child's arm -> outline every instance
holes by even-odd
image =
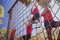
[[[41,12],[41,16],[42,16],[46,13],[47,9],[46,7],[42,13]]]
[[[42,17],[45,13],[45,9],[41,14]]]

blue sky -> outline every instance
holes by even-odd
[[[8,25],[8,12],[11,7],[15,1],[16,0],[0,0],[0,6],[1,4],[4,8],[4,13],[5,11],[4,16],[5,17],[1,20],[3,20],[3,24],[0,25],[0,29],[4,27],[6,27],[7,29]]]

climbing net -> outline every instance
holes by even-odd
[[[10,23],[11,28],[14,28],[15,27],[17,29],[16,36],[19,37],[23,37],[21,36],[26,35],[26,24],[29,19],[33,17],[33,16],[31,13],[32,4],[34,9],[35,7],[33,2],[31,3],[30,4],[27,8],[25,5],[26,4],[24,4],[19,1],[18,1],[16,5],[14,6],[12,10],[13,10],[12,13],[12,17],[13,21],[12,19]],[[45,40],[46,37],[47,39],[48,34],[47,36],[46,30],[44,26],[44,18],[41,16],[40,20],[41,21],[36,24],[32,24],[33,26],[32,25],[33,28],[32,33],[31,40]],[[56,0],[52,0],[50,4],[51,6],[51,8],[49,9],[51,12],[53,16],[55,21],[60,21],[60,2],[59,4]],[[60,29],[58,28],[52,28],[53,33],[52,31],[53,37],[53,39],[58,37],[57,34],[58,36],[58,32],[56,32]],[[35,2],[36,3],[39,10],[39,13],[42,13],[43,12],[43,8],[39,5],[37,4],[39,3]],[[15,13],[15,14],[14,15],[14,13]],[[12,23],[12,24],[11,25],[11,23]],[[13,26],[13,27],[12,27],[12,26]]]

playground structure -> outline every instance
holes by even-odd
[[[15,36],[16,36],[16,38],[19,38],[19,39],[22,38],[21,40],[23,40],[23,38],[22,37],[23,35],[26,35],[26,25],[25,25],[30,18],[32,18],[34,16],[31,14],[31,10],[33,6],[33,10],[35,8],[35,5],[34,4],[36,3],[37,7],[38,7],[40,15],[42,13],[43,9],[42,7],[38,5],[38,3],[35,0],[32,0],[32,2],[27,6],[25,4],[18,0],[14,4],[11,8],[8,13],[9,13],[9,21],[8,22],[10,23],[8,24],[8,30],[11,30],[11,29],[16,28],[17,31]],[[46,32],[46,30],[44,26],[44,18],[41,15],[40,22],[37,22],[37,24],[35,23],[35,24],[33,24],[33,31],[32,32],[31,40],[48,40],[47,36],[48,36]],[[60,21],[60,3],[58,3],[56,0],[52,0],[50,4],[52,6],[49,9],[50,10],[53,16],[55,21]],[[53,40],[57,40],[58,37],[59,31],[60,28],[52,28],[52,38]],[[34,2],[33,1],[34,1]],[[9,34],[10,35],[10,34]]]

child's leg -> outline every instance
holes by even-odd
[[[58,21],[58,23],[57,21],[55,25],[58,27],[60,26],[60,21]]]
[[[14,40],[14,38],[9,39],[12,40]]]
[[[60,21],[53,21],[55,20],[51,21],[51,26],[55,28],[58,27],[60,27]],[[60,40],[60,29],[59,32],[58,39],[56,40]]]
[[[51,21],[51,26],[55,28],[60,26],[60,21],[53,21],[55,20]]]
[[[47,33],[48,37],[49,40],[52,40],[52,36],[51,31],[52,29],[50,25],[49,26],[49,22],[51,22],[50,20],[48,23],[48,21],[44,23]]]
[[[26,40],[26,35],[24,35],[23,38],[23,40]]]
[[[46,28],[47,33],[48,37],[49,40],[52,40],[51,28],[49,27],[50,28]]]
[[[27,40],[29,40],[31,38],[31,34],[27,34]]]

